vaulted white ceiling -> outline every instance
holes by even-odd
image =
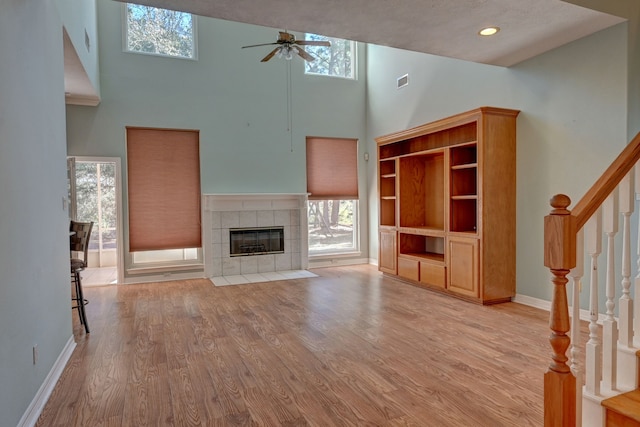
[[[624,21],[624,19],[558,0],[136,0],[137,3],[190,12],[198,15],[300,32],[308,32],[476,62],[507,67]],[[477,32],[485,26],[498,26],[501,32],[491,37],[480,37]]]

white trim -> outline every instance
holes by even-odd
[[[98,106],[102,100],[99,96],[91,95],[75,95],[71,94],[65,96],[65,104],[68,105],[92,106]]]
[[[127,8],[128,4],[133,2],[121,2],[121,15],[122,49],[123,53],[129,53],[169,58],[192,60],[197,61],[198,59],[198,46],[197,15],[187,12],[179,12],[182,13],[190,13],[192,20],[192,35],[193,39],[192,52],[192,56],[186,56],[165,54],[152,52],[146,52],[131,50],[128,49],[128,19]],[[139,5],[146,7],[152,7],[158,9],[163,9],[168,10],[165,8],[148,5]]]
[[[550,301],[548,301],[520,294],[516,294],[516,296],[512,298],[512,301],[518,303],[547,311],[550,311],[551,305]]]
[[[193,272],[167,272],[161,275],[136,276],[132,276],[125,278],[123,283],[127,285],[142,283],[153,283],[170,281],[179,280],[198,279],[205,278],[204,272],[201,268],[199,271]]]
[[[369,262],[369,258],[341,258],[338,256],[329,258],[328,257],[321,260],[317,260],[309,259],[309,263],[308,268],[310,269],[317,268],[341,266],[353,265],[368,264]]]
[[[124,283],[124,272],[125,268],[124,255],[124,231],[122,205],[123,205],[122,178],[121,158],[119,157],[82,156],[67,156],[74,158],[76,162],[115,163],[115,182],[116,215],[117,239],[117,262],[117,283]]]
[[[224,193],[220,194],[202,194],[203,224],[204,269],[206,277],[217,277],[240,274],[251,274],[249,270],[256,269],[247,263],[247,271],[243,271],[244,260],[238,259],[247,257],[229,257],[220,242],[213,244],[214,231],[223,241],[229,234],[229,229],[238,227],[271,226],[278,226],[283,225],[285,229],[285,254],[275,254],[284,261],[271,267],[263,265],[259,272],[266,273],[263,269],[277,271],[285,268],[306,269],[308,265],[307,193]],[[251,212],[261,211],[289,211],[292,220],[298,214],[298,224],[283,224],[269,223],[259,224],[255,221],[250,221]],[[298,227],[299,250],[294,251],[291,245],[288,250],[286,241],[294,237],[291,233],[288,238],[288,233]],[[291,255],[291,266],[285,266],[288,255]],[[246,220],[239,220],[243,212],[247,212]],[[238,215],[238,221],[234,223],[229,217]],[[226,216],[227,220],[223,221],[222,216]]]
[[[525,295],[520,294],[516,294],[516,296],[512,298],[512,302],[518,303],[547,311],[550,311],[551,307],[551,302],[546,300],[536,298]],[[585,321],[590,321],[590,315],[589,310],[584,309],[580,309],[580,320]],[[605,317],[605,315],[599,312],[597,324],[601,324]]]
[[[132,267],[126,270],[129,275],[134,275],[154,273],[169,273],[177,271],[181,272],[184,271],[197,270],[203,272],[204,270],[204,263],[200,262],[195,263],[191,263],[179,264],[177,263],[169,265],[157,266],[144,266]]]
[[[65,346],[52,367],[50,371],[16,427],[30,427],[35,425],[55,386],[70,358],[76,346],[73,335],[69,337]]]
[[[358,44],[356,41],[352,40],[326,36],[319,34],[314,33],[304,33],[303,39],[307,41],[306,36],[309,34],[318,35],[324,37],[330,41],[331,39],[348,41],[350,43],[351,57],[351,65],[352,76],[343,76],[339,75],[329,74],[310,72],[307,71],[306,62],[304,68],[304,76],[314,76],[334,78],[356,81],[358,80]],[[315,55],[312,48],[310,54]]]
[[[378,264],[378,260],[375,258],[369,258],[368,263],[369,264],[376,266],[380,265]]]

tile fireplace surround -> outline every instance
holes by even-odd
[[[203,209],[204,247],[205,276],[209,277],[228,276],[306,269],[308,265],[308,254],[306,208],[307,194],[204,194],[202,202]],[[284,253],[230,257],[230,228],[279,227],[284,226]]]

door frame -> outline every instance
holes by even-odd
[[[77,164],[77,162],[110,163],[115,163],[116,167],[115,166],[116,216],[117,238],[118,240],[116,253],[117,273],[117,284],[124,284],[124,251],[123,247],[124,243],[123,228],[122,197],[122,181],[121,158],[119,157],[82,156],[68,156],[68,158],[73,158]],[[75,175],[73,179],[75,183]]]

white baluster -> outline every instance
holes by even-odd
[[[588,392],[594,395],[600,395],[600,381],[602,377],[602,370],[601,363],[602,357],[600,340],[598,336],[598,282],[597,259],[601,252],[602,225],[601,220],[601,209],[599,209],[586,223],[584,229],[585,250],[591,257],[590,292],[590,304],[589,309],[590,313],[589,336],[589,340],[586,345],[585,387]]]
[[[635,292],[634,297],[635,301],[640,301],[640,215],[638,215],[638,225],[637,248],[637,275],[634,280],[635,286]],[[634,321],[633,325],[634,333],[634,346],[639,347],[640,345],[640,310],[634,310]],[[636,200],[640,200],[640,169],[636,171],[634,180],[635,184]],[[640,165],[636,165],[635,169],[639,169]]]
[[[581,229],[576,236],[576,266],[571,270],[569,274],[572,284],[571,331],[570,368],[576,379],[576,426],[582,426],[582,395],[583,373],[578,363],[580,356],[580,295],[582,288],[581,280],[584,274],[584,229]]]
[[[620,203],[620,211],[623,216],[623,235],[622,258],[622,279],[621,283],[622,287],[622,295],[618,302],[619,310],[619,343],[630,348],[633,344],[633,301],[630,297],[630,277],[631,273],[630,266],[631,260],[630,237],[630,218],[634,210],[634,170],[632,169],[626,177],[621,182],[619,187]]]
[[[617,375],[617,347],[618,335],[617,322],[614,316],[615,302],[615,260],[614,249],[615,245],[614,240],[618,230],[619,207],[618,198],[618,190],[617,187],[605,201],[602,206],[603,226],[603,230],[607,237],[607,260],[606,283],[606,316],[603,322],[603,334],[602,338],[603,352],[603,386],[607,389],[611,390],[616,389],[617,385],[616,377]]]

